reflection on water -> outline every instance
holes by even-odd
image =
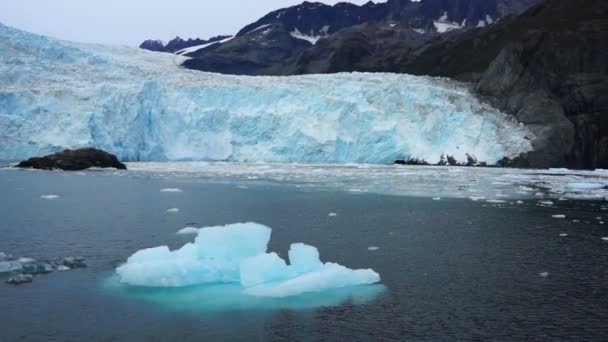
[[[181,311],[199,313],[209,313],[243,311],[261,311],[287,309],[296,310],[302,310],[336,306],[344,304],[363,304],[370,303],[386,290],[385,286],[380,284],[334,289],[317,293],[309,293],[291,297],[281,298],[259,297],[244,294],[241,286],[237,284],[223,284],[205,285],[177,288],[153,288],[128,286],[120,283],[117,276],[111,276],[102,285],[102,290],[108,294],[128,297],[153,303],[171,311]]]

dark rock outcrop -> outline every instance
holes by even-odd
[[[118,160],[116,156],[100,150],[91,148],[82,148],[74,150],[65,150],[48,156],[31,158],[18,164],[16,167],[21,168],[29,168],[49,170],[58,169],[72,171],[84,170],[92,167],[103,168],[113,168],[126,170],[126,166]]]
[[[454,29],[472,29],[479,25],[488,25],[510,14],[519,13],[541,0],[427,0],[420,2],[405,0],[390,0],[384,3],[369,2],[360,6],[344,2],[331,6],[314,2],[304,2],[299,5],[274,11],[245,27],[229,42],[213,45],[186,55],[193,58],[184,63],[185,68],[230,74],[265,75],[284,75],[346,71],[399,71],[412,54],[412,50],[427,42],[439,31],[437,21]]]

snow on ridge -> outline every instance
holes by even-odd
[[[294,38],[307,41],[313,45],[317,45],[315,44],[321,39],[326,37],[327,35],[327,31],[329,28],[329,26],[325,26],[324,29],[325,34],[319,35],[312,35],[314,34],[307,35],[300,32],[298,28],[294,28],[294,31],[290,32],[290,35]]]
[[[185,55],[205,48],[216,44],[222,44],[234,39],[234,36],[232,36],[227,38],[220,40],[208,43],[185,48],[176,52],[176,54],[181,55]]]
[[[453,155],[458,161],[466,162],[466,152],[489,164],[531,150],[529,129],[519,126],[515,120],[476,99],[469,89],[455,82],[444,79],[397,74],[346,73],[331,75],[312,75],[288,77],[247,77],[206,73],[184,69],[180,65],[184,57],[132,48],[65,42],[31,34],[0,25],[0,135],[0,159],[18,160],[54,152],[58,149],[91,146],[109,151],[126,161],[181,160],[293,162],[308,163],[390,163],[397,159],[416,158],[436,163],[443,154]]]

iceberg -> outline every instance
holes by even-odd
[[[15,160],[52,153],[62,149],[89,146],[109,151],[125,161],[247,161],[301,163],[372,163],[389,164],[399,159],[417,159],[437,163],[443,154],[452,156],[458,161],[467,163],[467,154],[491,164],[505,157],[513,157],[530,150],[533,136],[526,126],[521,127],[513,118],[478,100],[466,85],[445,79],[397,74],[349,73],[284,77],[251,77],[224,75],[187,70],[181,67],[185,57],[133,48],[76,43],[52,39],[0,25],[0,159]]]
[[[239,284],[246,295],[280,298],[355,286],[380,283],[380,275],[371,269],[353,270],[338,264],[329,262],[322,263],[317,248],[301,243],[292,244],[289,251],[289,264],[276,253],[268,253],[267,248],[271,234],[271,228],[255,223],[238,223],[233,225],[209,227],[200,229],[193,243],[189,243],[174,252],[165,246],[141,250],[129,257],[126,263],[116,269],[120,282],[127,285],[145,287],[166,287],[173,288],[209,284]]]

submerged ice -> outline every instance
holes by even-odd
[[[186,70],[180,67],[183,57],[131,48],[81,44],[55,40],[0,25],[0,159],[20,159],[72,147],[93,146],[117,154],[122,160],[137,161],[193,160],[323,163],[390,163],[398,159],[417,158],[437,163],[442,154],[454,156],[458,161],[467,162],[467,153],[482,161],[493,163],[504,157],[512,157],[531,149],[529,131],[495,109],[478,101],[465,86],[443,79],[392,74],[365,74],[361,73],[288,77],[246,77],[212,74]]]
[[[229,284],[240,284],[245,294],[264,297],[285,297],[354,286],[374,284],[380,282],[380,277],[375,271],[368,269],[353,270],[336,263],[322,263],[317,248],[300,243],[292,244],[288,254],[289,264],[276,253],[266,251],[271,234],[271,228],[255,223],[240,223],[224,226],[209,227],[198,230],[195,240],[174,251],[165,246],[141,250],[129,257],[126,263],[115,270],[121,282],[128,285],[150,287],[183,287],[195,285],[224,283]]]

